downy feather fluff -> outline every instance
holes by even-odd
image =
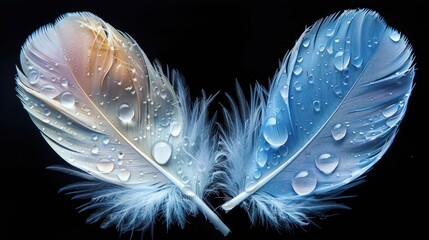
[[[45,26],[30,36],[21,50],[21,66],[16,79],[18,95],[23,105],[49,145],[67,162],[77,169],[64,171],[83,177],[86,181],[71,185],[62,189],[80,198],[89,199],[89,203],[82,209],[95,209],[94,214],[89,218],[88,222],[103,221],[102,226],[114,225],[122,232],[133,230],[146,230],[162,215],[168,226],[174,224],[184,227],[187,215],[195,215],[200,210],[224,235],[230,231],[203,201],[211,181],[217,143],[211,130],[213,123],[206,114],[207,107],[212,99],[204,97],[191,104],[180,76],[173,71],[173,85],[162,72],[158,64],[152,65],[135,41],[129,36],[117,30],[93,14],[85,12],[65,14],[52,25]]]
[[[220,186],[230,198],[222,207],[227,211],[240,204],[247,211],[253,223],[259,222],[278,228],[287,228],[293,225],[302,226],[308,224],[312,216],[316,216],[331,208],[341,206],[326,200],[334,198],[345,189],[357,183],[361,176],[379,160],[391,145],[406,110],[414,76],[413,54],[406,38],[396,30],[388,26],[376,12],[365,10],[348,10],[328,17],[317,22],[303,33],[292,50],[285,57],[267,92],[258,86],[253,90],[251,100],[247,103],[241,90],[238,90],[238,103],[232,102],[231,111],[225,111],[225,127],[221,136],[223,149],[221,170],[216,175]]]

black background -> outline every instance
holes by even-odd
[[[257,225],[252,227],[244,211],[238,208],[226,214],[221,212],[222,219],[233,231],[231,235],[224,238],[201,216],[191,217],[184,230],[173,227],[168,232],[160,221],[153,230],[153,239],[329,239],[405,237],[409,239],[423,238],[428,233],[422,228],[427,218],[424,203],[428,173],[424,169],[427,159],[417,153],[419,147],[427,142],[424,120],[427,109],[427,97],[422,96],[426,90],[427,60],[428,16],[423,13],[425,7],[417,1],[405,1],[395,4],[388,1],[320,1],[313,3],[306,0],[296,1],[229,1],[225,0],[207,1],[166,1],[144,0],[136,2],[124,1],[36,1],[30,2],[2,0],[0,4],[0,23],[1,145],[1,223],[0,239],[141,239],[142,233],[120,235],[114,228],[100,229],[98,224],[85,224],[88,213],[79,213],[75,208],[83,203],[57,192],[63,186],[76,180],[64,174],[50,171],[45,167],[63,162],[43,139],[16,97],[14,79],[21,45],[30,34],[41,26],[52,22],[61,14],[74,11],[90,11],[99,16],[116,28],[128,33],[138,42],[150,59],[159,59],[163,66],[178,69],[185,77],[192,99],[201,96],[201,88],[211,95],[221,91],[217,101],[226,103],[223,92],[234,94],[234,80],[238,80],[245,89],[257,81],[266,87],[277,68],[279,61],[293,45],[305,28],[321,18],[336,12],[351,8],[370,8],[379,12],[389,24],[407,36],[415,51],[417,71],[415,79],[416,85],[409,103],[408,109],[397,136],[390,149],[367,175],[366,182],[345,192],[356,197],[340,200],[352,209],[335,211],[326,219],[314,219],[318,225],[290,231],[277,231]],[[222,108],[216,102],[210,110],[210,115]],[[151,233],[146,232],[144,238],[152,238]]]

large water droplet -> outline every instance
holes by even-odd
[[[293,70],[293,72],[296,76],[297,75],[301,74],[302,70],[302,67],[298,65],[296,65]]]
[[[390,35],[390,39],[395,42],[398,42],[399,41],[401,37],[400,33],[395,30],[392,30],[391,34]]]
[[[302,46],[306,48],[307,47],[308,47],[310,43],[310,39],[307,38],[303,38],[302,42]]]
[[[346,126],[338,123],[333,126],[331,130],[332,137],[337,141],[338,141],[344,138],[346,134],[347,130]]]
[[[288,91],[289,89],[287,85],[285,85],[280,89],[280,93],[283,98],[285,101],[288,100],[288,99],[289,92]]]
[[[392,116],[398,111],[399,107],[399,105],[397,104],[393,104],[389,106],[382,111],[383,116],[387,118],[388,118]]]
[[[74,108],[75,102],[76,101],[74,95],[72,93],[68,92],[63,92],[60,97],[60,103],[65,107],[70,109]]]
[[[313,107],[314,111],[319,112],[321,108],[321,106],[320,101],[316,100],[317,101],[313,101]]]
[[[121,121],[125,123],[129,122],[133,118],[135,113],[134,114],[134,109],[129,106],[128,104],[124,103],[125,104],[121,104],[118,109],[118,116]]]
[[[39,77],[40,77],[39,71],[38,71],[34,69],[33,69],[29,71],[28,76],[28,77],[30,84],[35,84],[39,81]]]
[[[319,156],[315,161],[316,167],[322,172],[326,174],[331,174],[337,167],[339,163],[339,159],[336,157],[328,153],[326,153],[319,155]]]
[[[97,170],[102,173],[109,173],[113,171],[114,167],[114,163],[107,159],[101,159],[96,165]]]
[[[131,175],[131,173],[128,169],[122,168],[124,169],[120,169],[119,173],[117,175],[119,180],[125,182],[129,180]]]
[[[278,147],[282,145],[287,141],[288,137],[288,133],[285,122],[283,119],[278,119],[275,117],[272,117],[268,118],[263,127],[263,134],[265,139],[270,145],[274,147]]]
[[[344,52],[342,51],[338,51],[340,52],[337,52],[334,58],[333,62],[335,67],[340,71],[346,69],[350,61],[350,55],[348,51]]]
[[[295,192],[299,195],[305,195],[310,193],[315,189],[317,184],[317,180],[316,176],[312,172],[306,171],[300,171],[292,180],[292,186]]]
[[[48,97],[52,98],[56,97],[59,93],[59,92],[56,88],[51,85],[47,84],[48,85],[44,85],[40,88],[40,92],[44,95]]]
[[[152,145],[151,152],[152,156],[158,164],[166,164],[169,160],[170,159],[172,154],[172,149],[173,151],[171,144],[165,141],[159,141]]]
[[[268,157],[266,152],[262,150],[263,151],[258,151],[256,158],[256,161],[259,167],[264,167],[267,161]]]
[[[394,127],[400,122],[401,118],[399,117],[393,117],[391,118],[386,121],[386,125],[389,127]]]

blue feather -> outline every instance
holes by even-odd
[[[380,159],[390,146],[397,132],[399,124],[404,116],[411,91],[414,75],[414,67],[412,50],[406,38],[396,30],[387,26],[383,19],[375,12],[368,10],[349,10],[339,14],[335,14],[317,22],[303,33],[292,50],[285,57],[264,100],[260,97],[252,99],[249,105],[245,102],[243,95],[239,94],[239,107],[232,103],[232,111],[226,114],[226,126],[231,129],[223,130],[222,141],[225,172],[219,172],[220,185],[232,199],[221,206],[227,211],[240,204],[247,210],[252,220],[270,224],[276,227],[287,227],[291,225],[304,225],[309,222],[310,216],[319,215],[336,205],[326,201],[353,184]],[[256,95],[261,97],[263,91],[256,88]]]

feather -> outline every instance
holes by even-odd
[[[239,89],[238,103],[232,102],[232,110],[225,113],[226,127],[222,131],[221,139],[223,148],[221,169],[216,173],[220,188],[224,190],[229,200],[222,205],[227,212],[239,204],[247,211],[253,223],[260,222],[279,228],[287,228],[294,225],[301,226],[308,224],[312,216],[323,215],[326,210],[342,206],[328,201],[339,197],[339,193],[360,182],[362,174],[368,171],[386,152],[397,134],[398,127],[405,114],[414,76],[414,59],[411,47],[405,37],[395,29],[388,27],[380,15],[372,10],[346,10],[318,21],[304,32],[294,47],[285,57],[267,94],[258,87],[253,90],[253,97],[248,105]]]
[[[83,176],[89,183],[76,183],[64,190],[74,192],[78,198],[90,199],[90,203],[83,209],[97,209],[88,222],[103,220],[102,226],[114,225],[123,232],[133,230],[145,230],[162,214],[168,225],[175,224],[184,227],[187,214],[195,215],[199,210],[225,235],[230,231],[218,217],[202,200],[207,194],[211,181],[217,143],[212,131],[213,122],[207,118],[206,109],[212,98],[203,97],[194,104],[190,103],[187,92],[178,73],[173,71],[173,85],[162,72],[159,64],[152,65],[144,53],[131,37],[121,32],[90,12],[64,14],[52,25],[47,25],[30,36],[21,50],[21,69],[17,69],[17,91],[23,105],[49,145],[68,163],[78,170],[65,171]]]

